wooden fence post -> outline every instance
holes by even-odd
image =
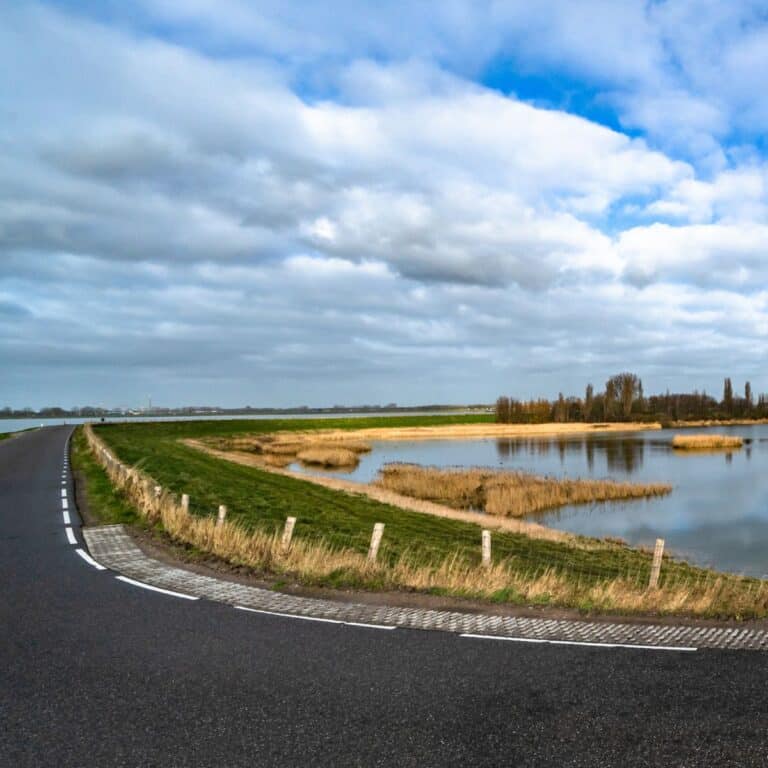
[[[181,507],[184,512],[187,513],[189,512],[189,495],[185,493],[186,494],[182,494],[181,501]]]
[[[296,522],[296,517],[287,517],[286,520],[282,537],[281,545],[283,550],[286,551],[290,548],[293,533]]]
[[[482,565],[489,568],[491,564],[491,532],[488,530],[482,530]]]
[[[375,562],[376,561],[385,525],[382,523],[375,523],[373,530],[367,559],[371,562]]]
[[[223,524],[226,518],[227,512],[227,507],[224,505],[219,505],[216,526],[219,527]]]
[[[655,545],[649,583],[649,589],[653,589],[657,588],[659,579],[665,542],[663,539],[657,539]]]

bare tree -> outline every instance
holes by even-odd
[[[725,378],[724,383],[723,398],[722,405],[725,413],[730,416],[733,412],[733,392],[732,383],[730,378]]]
[[[593,386],[590,382],[586,388],[584,404],[584,421],[588,421],[591,419],[594,402],[594,390]]]
[[[611,401],[615,403],[616,397],[620,399],[621,413],[622,417],[626,420],[630,418],[633,406],[636,400],[642,398],[642,383],[639,377],[635,374],[625,372],[611,377],[606,385],[606,399],[608,399],[609,389],[611,394]]]
[[[495,414],[496,422],[501,423],[509,423],[511,414],[511,406],[509,397],[502,396],[497,399],[495,409]]]

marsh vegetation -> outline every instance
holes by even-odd
[[[697,434],[693,435],[675,435],[672,440],[672,447],[677,450],[689,451],[731,450],[741,448],[743,444],[743,438],[739,436],[712,434]]]
[[[460,508],[480,509],[492,515],[519,517],[560,506],[614,500],[638,499],[666,495],[672,490],[671,485],[664,483],[636,483],[608,480],[544,477],[529,473],[496,471],[479,468],[449,468],[427,467],[411,464],[389,464],[382,467],[377,484],[401,494]]]
[[[189,548],[190,554],[212,555],[259,572],[287,576],[303,583],[371,589],[405,589],[488,599],[499,602],[549,604],[605,611],[648,611],[741,617],[764,616],[768,610],[768,590],[764,581],[719,574],[665,557],[659,589],[647,590],[651,553],[614,542],[576,537],[570,542],[539,540],[520,534],[494,533],[492,568],[480,567],[479,526],[409,512],[356,495],[341,493],[291,478],[223,461],[180,444],[178,438],[200,438],[209,431],[189,425],[141,425],[97,429],[120,460],[136,467],[110,465],[106,471],[117,493],[134,507],[143,523]],[[373,521],[386,523],[384,544],[377,563],[367,562],[365,555]],[[299,517],[292,547],[286,551],[281,546],[279,532],[287,513]],[[216,527],[214,515],[218,503],[226,503],[231,511],[224,525]],[[190,513],[181,508],[178,498],[183,491],[192,494]],[[89,466],[90,475],[106,477],[104,468]],[[152,491],[156,482],[165,488],[159,500]]]

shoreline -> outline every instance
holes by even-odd
[[[259,459],[257,455],[240,451],[222,451],[212,448],[197,440],[185,439],[180,442],[186,446],[220,459],[298,480],[302,480],[331,489],[347,493],[364,495],[371,499],[409,511],[471,523],[485,528],[526,535],[532,538],[571,544],[586,549],[600,549],[600,545],[593,547],[585,546],[590,537],[579,537],[573,534],[536,523],[514,518],[492,516],[484,513],[459,510],[443,505],[406,496],[373,485],[335,478],[300,473],[268,465]]]

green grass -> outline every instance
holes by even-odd
[[[287,515],[297,516],[296,537],[321,538],[335,546],[366,552],[374,522],[386,524],[382,556],[393,562],[405,552],[421,564],[434,564],[456,554],[473,562],[480,562],[480,529],[477,525],[411,512],[358,495],[346,494],[307,482],[220,460],[178,443],[181,438],[196,438],[284,430],[302,430],[322,428],[346,429],[372,427],[429,425],[492,421],[485,416],[421,416],[417,417],[379,417],[352,419],[170,422],[146,424],[116,424],[97,426],[96,431],[125,463],[137,465],[174,494],[190,493],[193,514],[214,515],[219,504],[228,505],[229,518],[247,528],[274,531],[282,526]],[[512,558],[513,569],[532,574],[551,567],[584,584],[628,575],[646,582],[650,569],[650,555],[619,544],[604,543],[590,550],[516,534],[493,532],[494,560]],[[661,579],[695,578],[705,572],[683,563],[665,560]]]
[[[71,443],[71,464],[73,469],[80,472],[85,480],[85,492],[90,514],[103,524],[135,524],[143,522],[134,508],[126,499],[123,494],[114,488],[105,471],[96,461],[88,447],[82,429],[77,429]]]

